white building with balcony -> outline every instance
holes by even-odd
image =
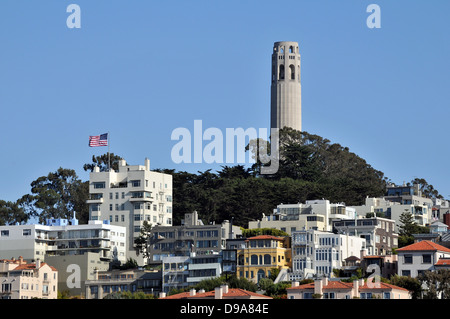
[[[378,198],[367,197],[365,200],[365,204],[360,206],[352,206],[352,208],[356,210],[358,217],[366,217],[367,214],[372,214],[377,216],[391,219],[395,221],[395,232],[399,232],[399,226],[401,226],[400,217],[403,213],[411,213],[415,221],[418,225],[425,226],[432,222],[432,203],[430,199],[419,197],[414,195],[410,195],[408,200],[398,201],[394,201],[394,196],[390,199],[382,197]]]
[[[299,280],[321,276],[325,276],[329,277],[332,273],[333,269],[340,269],[343,265],[345,259],[351,256],[360,256],[361,250],[365,249],[365,239],[354,236],[345,235],[313,230],[293,231],[291,244],[292,252],[292,270],[289,274],[290,280]]]
[[[249,229],[260,228],[273,228],[278,229],[290,234],[295,231],[311,229],[325,231],[332,231],[332,223],[334,220],[349,219],[356,219],[356,209],[347,206],[343,203],[332,203],[328,200],[323,199],[321,200],[309,200],[304,203],[290,204],[280,204],[274,209],[272,214],[268,216],[263,215],[262,220],[252,221],[249,222]]]
[[[92,252],[99,253],[100,259],[104,261],[111,261],[116,259],[122,262],[126,262],[126,228],[120,226],[110,225],[108,221],[91,221],[87,224],[78,224],[77,220],[74,218],[70,220],[64,219],[48,219],[45,225],[38,224],[22,225],[14,225],[0,226],[0,259],[6,259],[14,257],[21,256],[26,260],[45,260],[45,256],[58,256],[81,255],[87,252]]]
[[[127,258],[133,258],[141,265],[146,263],[142,256],[136,253],[134,241],[140,234],[141,228],[145,220],[152,225],[172,226],[172,175],[150,171],[150,162],[147,158],[144,165],[127,165],[126,160],[120,160],[117,172],[113,170],[101,172],[97,166],[90,174],[89,187],[89,220],[109,220],[111,224],[127,228]]]

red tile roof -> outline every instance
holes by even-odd
[[[435,266],[450,266],[450,258],[440,258],[435,264]]]
[[[329,280],[327,285],[322,288],[325,289],[352,289],[353,285],[353,283],[348,283],[340,281],[335,281]],[[314,289],[314,282],[310,283],[309,283],[297,286],[298,287],[290,287],[286,289],[293,289],[291,290],[300,289]]]
[[[450,249],[435,243],[431,241],[425,241],[425,240],[397,249],[397,251],[436,251],[449,252],[450,254]]]
[[[184,299],[190,296],[190,292],[182,292],[184,293],[180,293],[168,296],[161,298],[159,299]]]
[[[378,287],[370,287],[366,284],[368,283],[366,281],[363,286],[359,287],[360,290],[372,290],[376,289],[389,290],[394,289],[399,290],[408,291],[408,290],[402,287],[397,286],[382,282],[380,282],[378,283]]]
[[[223,293],[223,297],[227,299],[238,298],[251,298],[249,297],[268,299],[272,299],[270,296],[263,295],[242,289],[238,288],[229,288],[227,293]],[[200,298],[198,299],[206,298],[210,299],[215,297],[215,290],[203,293],[198,293],[192,297],[189,292],[185,292],[177,294],[162,298],[160,299],[183,299]]]
[[[13,269],[12,271],[23,270],[31,270],[36,268],[36,264],[22,264]],[[42,261],[39,269],[43,267],[45,265],[47,265],[47,264],[43,262]],[[58,270],[52,266],[48,265],[54,272]]]
[[[378,287],[372,287],[372,288],[367,285],[367,282],[365,282],[364,285],[359,287],[360,290],[375,290],[373,289],[390,290],[392,289],[408,291],[407,289],[397,286],[381,282],[380,282]],[[327,285],[322,288],[326,290],[329,289],[352,289],[353,287],[353,283],[348,283],[340,281],[329,280]],[[290,287],[286,289],[288,290],[297,290],[310,289],[314,289],[314,283],[309,283],[307,284],[301,285],[294,287]]]

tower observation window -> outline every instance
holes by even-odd
[[[279,74],[279,78],[280,80],[284,80],[285,76],[285,70],[284,65],[280,65]]]

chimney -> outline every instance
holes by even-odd
[[[221,287],[216,287],[215,290],[215,295],[214,299],[223,299],[223,288]]]
[[[147,158],[145,158],[145,170],[150,171],[150,160]]]
[[[359,280],[354,280],[353,282],[352,297],[359,297]]]
[[[297,281],[293,281],[291,285],[291,287],[298,287],[299,286],[299,282]]]
[[[323,280],[319,278],[320,279],[315,279],[314,282],[314,294],[322,294],[323,290]]]
[[[19,265],[25,264],[26,262],[25,263],[22,256],[19,256]]]
[[[190,292],[189,296],[190,295],[191,296],[195,296],[196,294],[196,290],[195,289],[191,289]]]
[[[205,293],[205,290],[204,289],[200,289],[199,292],[200,293]]]
[[[328,277],[324,277],[323,280],[323,287],[327,286],[328,284]]]
[[[223,294],[227,294],[228,292],[228,286],[229,285],[225,284],[221,286],[223,293]]]
[[[159,294],[159,298],[165,298],[166,297],[166,293],[164,292],[160,292]]]
[[[41,265],[41,262],[39,258],[37,258],[36,263],[36,267],[34,268],[39,269],[40,269]]]
[[[365,255],[366,257],[367,250],[368,249],[364,248],[362,250],[361,248],[360,255],[361,259],[364,259]]]

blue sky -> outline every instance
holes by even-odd
[[[177,142],[171,140],[171,132],[178,127],[193,129],[194,120],[201,119],[205,128],[260,128],[269,126],[271,51],[275,41],[299,41],[301,60],[303,129],[345,146],[397,183],[423,177],[446,197],[450,199],[449,140],[450,50],[448,15],[450,3],[444,0],[424,1],[365,1],[361,0],[331,1],[211,1],[48,0],[44,1],[2,0],[0,4],[0,148],[2,155],[0,170],[0,199],[15,201],[28,192],[32,181],[61,167],[75,169],[81,179],[88,180],[88,175],[81,167],[93,157],[108,152],[106,147],[88,148],[88,136],[107,132],[111,133],[111,151],[122,156],[131,164],[143,164],[146,157],[150,158],[152,168],[171,168],[190,171],[218,169],[220,165],[196,164],[175,164],[171,158],[171,149]],[[66,7],[73,2],[81,7],[81,29],[68,29]],[[366,7],[373,2],[381,7],[381,29],[368,29]]]

